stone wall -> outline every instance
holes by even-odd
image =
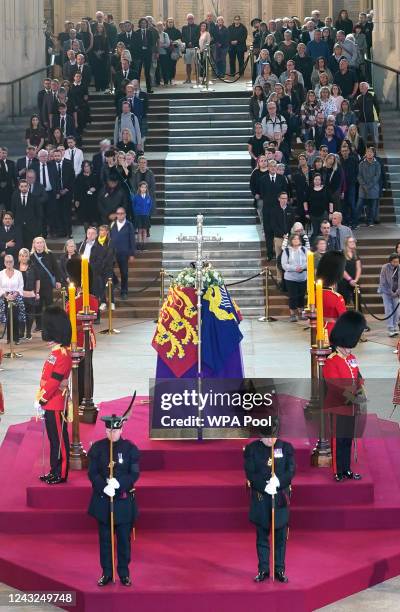
[[[400,70],[400,3],[396,0],[375,0],[375,7],[374,45],[373,52],[375,61],[393,68]],[[374,67],[374,78],[375,86],[381,98],[390,103],[394,103],[396,99],[396,75],[392,72],[378,67]]]
[[[45,48],[43,26],[44,9],[43,0],[2,0],[1,5],[0,34],[1,45],[0,60],[0,82],[7,82],[30,73],[45,65]],[[39,84],[43,74],[24,80],[21,90],[21,99],[23,112],[34,107]],[[11,86],[0,86],[0,119],[9,116],[11,107]],[[18,108],[19,95],[18,84],[14,87],[15,97],[15,107]]]

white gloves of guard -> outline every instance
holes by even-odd
[[[115,497],[115,490],[119,488],[120,484],[116,478],[111,478],[113,479],[107,479],[107,485],[104,487],[103,492],[111,498]]]
[[[43,418],[44,414],[45,411],[43,410],[42,406],[39,401],[36,400],[33,405],[34,411],[35,411],[36,419],[38,420]]]
[[[277,489],[280,485],[280,481],[275,474],[268,482],[264,490],[267,493],[272,496],[277,494]]]

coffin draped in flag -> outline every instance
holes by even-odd
[[[239,327],[239,323],[242,318],[239,310],[231,298],[227,290],[224,286],[211,285],[203,295],[202,304],[202,361],[212,370],[216,373],[220,372],[224,367],[234,352],[238,347],[243,337]]]
[[[159,356],[176,377],[181,377],[197,363],[197,350],[198,340],[196,294],[195,289],[191,287],[181,287],[173,286],[169,289],[167,297],[160,311],[156,329],[152,342],[152,346],[157,352]]]

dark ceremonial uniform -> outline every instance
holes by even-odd
[[[343,296],[335,291],[331,288],[323,288],[323,303],[324,325],[327,345],[329,342],[330,334],[336,322],[340,315],[347,311]]]
[[[272,496],[265,492],[265,488],[271,477],[271,447],[266,446],[261,440],[256,440],[246,446],[244,454],[244,465],[247,479],[251,488],[250,514],[249,515],[250,521],[256,525],[256,543],[259,571],[269,573],[269,556],[270,552],[269,537],[271,525],[272,501]],[[277,439],[274,447],[275,467],[275,473],[280,482],[275,499],[275,572],[285,572],[285,557],[287,533],[287,528],[289,517],[289,486],[295,473],[294,449],[290,443]]]
[[[363,388],[363,380],[360,373],[357,360],[353,354],[345,355],[335,350],[327,359],[323,367],[323,375],[326,385],[325,409],[329,412],[331,421],[331,433],[332,465],[334,473],[342,476],[351,473],[351,453],[353,441],[357,429],[360,433],[364,420],[360,400],[365,399]]]
[[[128,440],[121,439],[113,443],[114,478],[119,482],[120,487],[115,490],[114,503],[114,522],[117,539],[117,548],[118,562],[117,569],[119,577],[123,579],[129,577],[129,565],[131,558],[131,533],[137,514],[137,507],[133,487],[139,476],[139,449]],[[100,562],[103,569],[103,576],[112,577],[111,529],[110,522],[110,497],[103,492],[110,474],[110,441],[105,438],[93,444],[88,454],[89,462],[89,478],[92,482],[93,490],[88,512],[92,516],[98,520],[100,551]]]
[[[68,475],[69,461],[69,440],[66,420],[66,405],[69,397],[65,389],[60,389],[60,384],[69,378],[72,367],[72,361],[69,348],[55,344],[43,367],[37,399],[45,411],[45,422],[50,444],[50,456],[51,474],[57,478],[66,479]]]

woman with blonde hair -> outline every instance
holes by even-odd
[[[331,97],[330,92],[330,88],[327,86],[325,86],[320,88],[319,95],[321,111],[324,113],[325,120],[329,115],[336,115],[336,106],[335,102]]]
[[[35,311],[35,307],[39,300],[40,290],[40,279],[30,259],[29,249],[23,248],[19,250],[18,261],[18,268],[22,275],[23,279],[23,301],[25,309],[25,321],[20,321],[19,332],[21,339],[27,341],[32,340],[31,329],[32,331],[33,320]]]
[[[346,138],[351,145],[353,153],[354,151],[358,155],[360,159],[364,157],[366,151],[366,147],[365,143],[363,139],[360,135],[357,126],[353,124],[349,126]]]
[[[76,242],[72,239],[68,239],[64,246],[63,252],[59,259],[59,263],[61,275],[61,282],[64,287],[69,287],[67,286],[71,283],[67,269],[67,264],[69,260],[76,256],[78,252]]]
[[[41,331],[42,312],[45,308],[53,303],[53,289],[61,289],[61,273],[55,256],[48,248],[45,240],[41,235],[33,239],[31,254],[31,258],[32,264],[36,271],[40,281],[39,299],[35,309],[36,327],[34,331]]]

